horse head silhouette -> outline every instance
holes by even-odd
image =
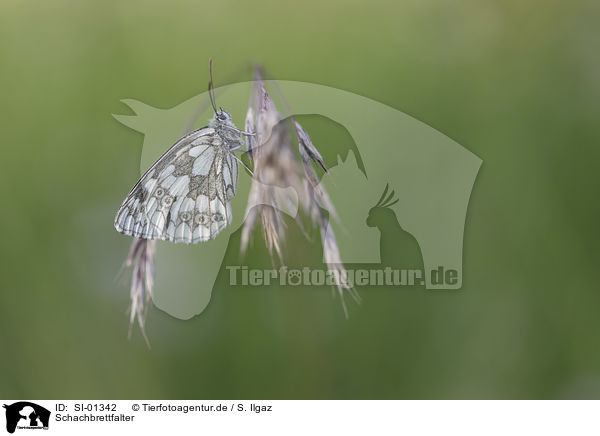
[[[406,264],[397,256],[406,250],[418,253],[420,268],[424,268],[427,289],[459,289],[462,283],[462,247],[466,213],[471,191],[482,161],[466,149],[434,129],[392,107],[347,91],[305,82],[281,81],[265,81],[265,87],[281,91],[270,93],[283,116],[319,115],[345,127],[355,144],[367,173],[361,173],[351,158],[324,175],[322,181],[326,185],[341,222],[330,221],[341,249],[342,261],[346,263],[378,263],[372,252],[380,251],[379,259],[399,265]],[[250,190],[250,176],[241,170],[237,193],[232,202],[234,222],[223,231],[219,238],[203,243],[201,247],[159,243],[155,291],[152,297],[157,307],[180,319],[188,319],[202,312],[208,304],[219,272],[223,268],[230,237],[244,221]],[[136,115],[115,115],[117,121],[144,134],[140,166],[143,171],[164,152],[165,146],[181,135],[182,128],[188,125],[191,118],[202,119],[211,111],[201,103],[208,100],[208,93],[202,93],[168,109],[158,109],[134,100],[122,100]],[[222,104],[230,109],[234,119],[244,120],[252,82],[240,82],[217,88]],[[451,285],[432,283],[429,273],[441,266],[458,271],[458,280]],[[368,199],[388,180],[393,185],[400,202],[386,192],[376,206],[370,209],[367,225],[364,218],[368,210]],[[367,226],[376,227],[381,234],[381,245],[377,247],[377,232]],[[293,217],[297,216],[293,208],[284,212]],[[408,250],[408,239],[412,240],[415,249]],[[293,112],[289,106],[286,101],[293,102]],[[285,102],[277,95],[286,94]],[[393,250],[400,243],[403,250]]]

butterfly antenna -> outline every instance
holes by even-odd
[[[209,98],[210,98],[213,109],[215,113],[215,115],[217,114],[216,101],[215,103],[214,86],[212,72],[212,60],[213,59],[209,58],[209,73],[210,79],[208,87]]]
[[[201,102],[197,107],[194,113],[189,117],[188,121],[183,130],[181,136],[183,136],[191,132],[195,124],[206,108],[206,105],[203,98]],[[209,93],[209,98],[211,107],[216,110],[216,101],[216,94],[211,80],[208,85]],[[237,72],[231,75],[229,82],[233,81],[238,79],[241,74],[246,72],[247,67],[242,68],[238,68]],[[209,70],[212,71],[211,65],[209,63]],[[226,80],[224,83],[228,83]],[[212,80],[212,73],[211,78]]]

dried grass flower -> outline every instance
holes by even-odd
[[[292,187],[297,194],[304,215],[309,217],[313,226],[319,229],[323,248],[323,258],[336,280],[336,285],[346,317],[348,313],[344,298],[346,291],[358,302],[360,299],[354,288],[348,284],[346,270],[342,262],[335,235],[329,223],[329,219],[338,219],[335,209],[327,193],[320,184],[313,163],[328,171],[323,158],[300,123],[292,116],[289,123],[283,119],[265,88],[261,70],[257,68],[255,72],[254,85],[245,122],[246,131],[257,134],[247,142],[249,156],[253,162],[253,179],[248,204],[250,209],[246,211],[246,219],[243,226],[241,244],[242,253],[246,250],[252,232],[258,220],[260,220],[266,245],[272,257],[275,253],[280,261],[284,261],[281,249],[285,241],[285,224],[281,211],[269,205],[282,201],[273,195],[281,195],[281,190],[268,189],[270,186],[285,187]],[[296,136],[298,145],[298,155],[293,151],[292,133]],[[302,227],[302,218],[299,213],[297,223]]]
[[[149,345],[149,342],[145,332],[145,321],[149,304],[152,298],[152,292],[154,284],[154,257],[156,250],[156,241],[143,239],[134,238],[129,253],[125,262],[125,267],[132,267],[132,276],[130,290],[130,305],[129,309],[130,317],[130,324],[129,335],[131,335],[131,328],[136,320],[145,339]]]

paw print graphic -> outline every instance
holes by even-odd
[[[301,281],[301,272],[298,270],[290,270],[288,273],[288,283],[293,286],[299,285]]]

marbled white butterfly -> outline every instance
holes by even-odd
[[[231,208],[230,203],[235,194],[238,176],[237,157],[233,152],[244,145],[243,135],[251,135],[236,128],[230,114],[221,108],[216,110],[211,71],[211,79],[209,83],[209,96],[215,113],[208,126],[188,134],[180,139],[163,154],[143,175],[130,191],[117,213],[114,222],[115,228],[121,233],[139,238],[152,240],[157,239],[191,244],[212,239],[231,222]]]

